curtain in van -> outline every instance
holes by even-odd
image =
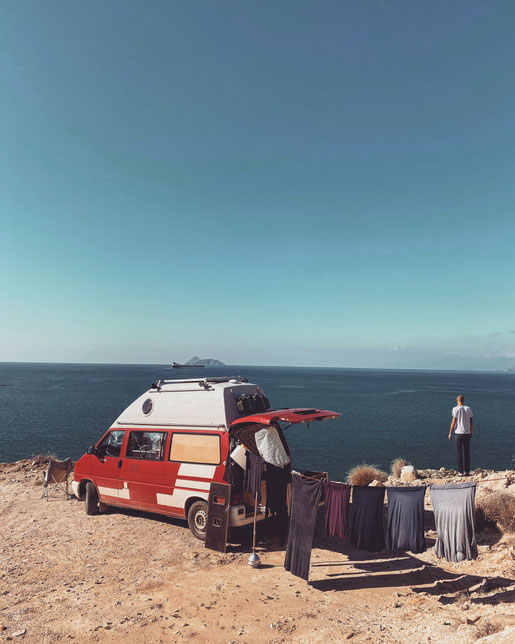
[[[290,458],[287,454],[276,427],[274,426],[267,426],[256,432],[254,436],[257,449],[262,458],[268,463],[278,467],[290,464]]]
[[[312,546],[319,499],[322,492],[323,480],[312,480],[304,479],[295,473],[292,478],[292,500],[289,533],[284,567],[289,572],[308,581]]]
[[[412,486],[408,487],[387,487],[388,503],[388,522],[386,536],[386,547],[390,550],[407,550],[413,553],[423,553],[426,549],[424,530],[424,508],[425,486]]]

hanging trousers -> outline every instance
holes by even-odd
[[[297,475],[292,475],[292,494],[290,524],[284,568],[291,573],[308,581],[313,537],[319,500],[322,492],[323,481],[304,479]]]
[[[470,444],[471,434],[455,434],[456,438],[457,457],[458,465],[458,469],[460,473],[470,473]]]

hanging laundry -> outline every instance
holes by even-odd
[[[254,437],[257,450],[262,457],[266,462],[278,467],[290,464],[290,458],[286,452],[276,427],[272,426],[267,426],[255,433]]]
[[[462,483],[460,484],[438,485],[431,485],[430,494],[434,512],[437,536],[436,542],[434,547],[435,553],[439,558],[445,558],[449,561],[458,562],[468,559],[474,559],[478,556],[474,522],[474,510],[476,483]]]
[[[346,484],[333,482],[324,482],[325,522],[325,534],[330,537],[335,537],[348,538],[349,514],[350,486]]]
[[[373,552],[381,550],[384,545],[383,512],[383,507],[385,492],[385,487],[352,486],[352,524],[350,541],[353,546],[357,548]]]
[[[322,492],[323,480],[304,479],[295,473],[292,478],[292,500],[289,533],[284,567],[289,572],[308,581],[309,577],[310,562],[314,530],[319,500]]]
[[[247,453],[247,464],[245,472],[244,487],[245,492],[250,493],[254,498],[257,493],[259,503],[261,500],[261,483],[263,479],[264,468],[265,464],[263,459],[259,456],[249,451]]]
[[[413,486],[411,487],[388,487],[388,523],[386,537],[386,547],[390,550],[407,550],[413,553],[420,553],[426,550],[424,531],[424,508],[425,486]]]

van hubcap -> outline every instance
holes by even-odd
[[[207,519],[207,514],[204,510],[200,510],[196,512],[194,520],[195,528],[200,532],[204,532],[206,531]]]

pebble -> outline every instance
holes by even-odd
[[[26,634],[26,629],[22,629],[22,630],[14,632],[12,633],[13,637],[17,637],[22,636]]]

